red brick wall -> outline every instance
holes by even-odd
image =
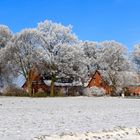
[[[105,89],[106,93],[110,93],[111,92],[111,88],[104,82],[99,72],[96,72],[93,76],[89,83],[87,87],[89,87],[89,88],[94,86],[98,87],[103,88]]]
[[[129,87],[128,88],[128,92],[129,92],[133,95],[140,95],[140,86],[131,86]]]

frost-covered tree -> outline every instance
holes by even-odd
[[[8,29],[10,28],[4,25],[0,25],[0,48],[4,48],[11,38],[12,37],[12,33],[10,29]]]
[[[28,91],[31,96],[32,92],[31,90],[33,88],[31,87],[32,85],[31,81],[29,77],[29,71],[35,66],[40,68],[43,65],[45,64],[43,63],[48,61],[47,60],[46,58],[44,62],[44,60],[45,55],[47,55],[47,50],[44,55],[44,53],[42,48],[45,46],[45,42],[43,36],[35,29],[26,29],[18,33],[12,38],[12,42],[7,45],[6,49],[5,54],[7,53],[9,57],[9,62],[13,65],[14,71],[15,72],[17,72],[17,76],[18,75],[22,74],[24,77],[28,82]]]
[[[76,44],[78,41],[76,36],[72,32],[72,28],[71,26],[67,26],[67,27],[57,23],[54,23],[51,21],[46,20],[46,21],[39,23],[37,28],[38,30],[43,36],[45,38],[46,44],[44,47],[44,52],[47,51],[49,51],[50,55],[50,63],[49,68],[48,68],[51,79],[51,91],[50,95],[53,96],[54,96],[54,83],[58,74],[59,76],[61,72],[62,73],[64,67],[60,67],[62,63],[62,60],[60,63],[59,59],[60,57],[58,56],[62,53],[60,51],[65,51],[65,46],[67,49],[67,46]],[[67,65],[66,62],[65,65]],[[62,49],[63,46],[63,50]]]
[[[6,84],[11,83],[12,77],[11,69],[10,68],[10,64],[8,64],[7,59],[4,54],[4,50],[6,46],[10,41],[12,37],[12,35],[13,35],[11,31],[8,27],[4,25],[0,25],[0,87],[3,87],[5,83]]]
[[[132,53],[132,61],[134,62],[136,70],[138,73],[139,75],[140,73],[140,44],[138,44],[134,46],[134,49]]]
[[[113,41],[96,42],[86,41],[85,43],[84,41],[82,46],[83,46],[85,54],[88,59],[89,76],[95,72],[95,70],[100,70],[101,73],[105,80],[109,83],[112,88],[112,93],[114,93],[121,89],[122,89],[122,85],[126,86],[128,84],[124,84],[124,81],[128,81],[126,79],[126,70],[129,71],[129,69],[128,69],[130,65],[129,61],[127,58],[126,51],[125,47],[121,44],[117,42]]]
[[[124,89],[129,86],[134,85],[138,85],[140,81],[138,73],[134,70],[136,69],[133,69],[133,66],[130,70],[124,71],[121,73],[120,82],[122,88]]]
[[[97,59],[98,53],[98,43],[96,42],[88,41],[84,41],[86,42],[82,42],[81,45],[84,51],[85,56],[86,56],[88,68],[89,74],[88,72],[89,75],[93,74],[94,71],[98,69],[98,63]]]
[[[99,42],[100,50],[98,56],[98,61],[100,69],[106,72],[106,79],[109,83],[112,89],[112,94],[116,94],[119,89],[120,87],[121,89],[121,81],[123,72],[128,71],[130,67],[130,64],[128,60],[126,50],[124,46],[120,43],[113,41],[105,41],[100,43]]]
[[[80,44],[76,43],[78,44],[72,45],[65,45],[65,44],[60,47],[58,54],[56,57],[56,62],[55,66],[56,65],[58,69],[58,76],[61,77],[66,77],[73,78],[74,81],[81,81],[82,83],[86,82],[84,81],[86,76],[87,76],[88,71],[87,62],[88,62],[84,53],[83,49],[82,49]]]
[[[56,53],[58,48],[55,47],[60,46],[63,44],[73,44],[77,42],[77,38],[75,34],[72,31],[72,27],[71,25],[67,26],[63,26],[62,24],[55,23],[51,21],[45,20],[47,21],[41,22],[39,23],[37,28],[43,35],[46,39],[46,44],[47,50],[48,48],[50,52],[54,53],[54,52]]]
[[[8,86],[6,85],[12,84],[12,80],[13,81],[15,75],[14,74],[12,71],[13,67],[11,63],[9,61],[9,56],[6,50],[6,46],[4,49],[3,47],[0,51],[0,83],[1,87]]]

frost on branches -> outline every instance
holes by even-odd
[[[106,79],[111,87],[112,89],[112,94],[117,94],[117,91],[122,88],[122,78],[125,71],[129,71],[130,67],[130,64],[128,60],[126,51],[125,47],[121,44],[117,42],[113,41],[107,41],[99,43],[100,48],[99,52],[98,57],[99,68],[104,71],[106,72]]]
[[[88,72],[89,76],[91,73],[92,75],[94,71],[98,69],[98,63],[97,59],[98,53],[97,54],[98,48],[98,43],[97,42],[85,41],[86,42],[82,42],[81,45],[84,51],[85,57],[86,55],[88,69],[89,73]]]
[[[140,44],[136,44],[134,47],[134,49],[132,53],[132,61],[134,62],[135,66],[135,68],[140,75]]]
[[[15,67],[18,74],[22,74],[25,78],[26,80],[28,77],[28,73],[31,68],[35,65],[37,66],[41,64],[41,62],[43,59],[42,55],[42,51],[41,51],[44,46],[45,43],[42,36],[41,36],[37,30],[33,29],[26,29],[22,31],[21,32],[16,34],[12,39],[12,43],[8,44],[7,49],[7,53],[9,53],[9,57],[10,55],[12,59],[11,62]]]
[[[11,63],[10,65],[7,61],[7,57],[9,56],[5,57],[6,54],[4,54],[5,49],[6,45],[10,42],[11,39],[13,34],[12,33],[8,27],[4,25],[0,25],[0,85],[1,89],[5,84],[7,84],[11,83],[12,75],[10,68],[11,68]]]
[[[12,37],[12,33],[8,27],[4,25],[0,25],[0,48],[4,48],[11,38]]]

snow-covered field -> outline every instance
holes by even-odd
[[[0,140],[32,140],[30,139],[39,140],[49,140],[56,139],[54,140],[63,139],[68,140],[103,139],[111,139],[136,140],[140,140],[140,99],[129,99],[106,97],[93,98],[91,97],[77,97],[55,98],[39,98],[5,97],[0,97]]]

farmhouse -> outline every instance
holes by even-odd
[[[101,71],[100,73],[97,69],[93,75],[92,75],[90,80],[89,81],[87,86],[88,88],[96,86],[96,87],[103,88],[106,92],[106,94],[110,94],[111,92],[111,87],[106,83],[108,82],[105,82],[102,75],[101,76]]]
[[[30,70],[29,74],[29,78],[28,78],[32,84],[32,93],[43,92],[50,93],[51,81],[52,80],[47,79],[39,73],[37,69],[35,68],[34,68]],[[55,85],[54,90],[55,93],[60,92],[66,95],[73,95],[77,94],[81,95],[82,93],[82,84],[78,82],[72,82],[74,81],[68,82],[70,80],[66,80],[62,82],[57,82],[57,81],[53,84]],[[26,80],[22,87],[24,90],[28,92],[28,80]]]

